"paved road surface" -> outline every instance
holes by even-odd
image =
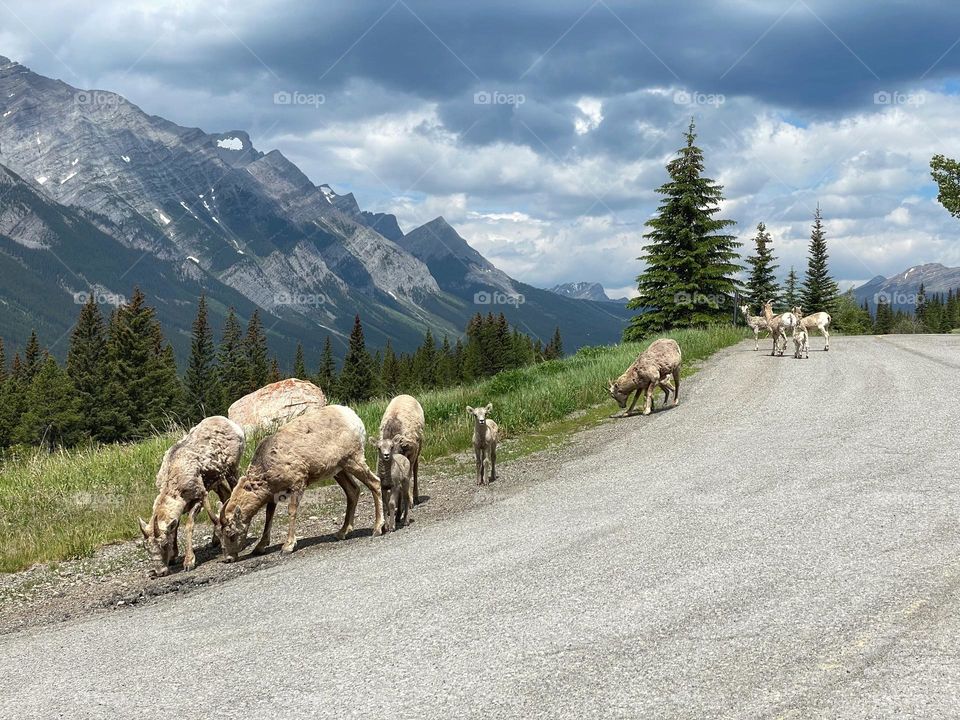
[[[771,359],[744,343],[718,356],[687,385],[679,408],[606,426],[594,453],[559,466],[557,477],[450,519],[381,540],[364,539],[185,596],[0,639],[0,718],[236,718],[750,717],[960,717],[960,468],[960,337],[836,338],[828,354],[817,336],[810,360]]]

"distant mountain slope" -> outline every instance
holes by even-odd
[[[927,294],[942,293],[960,288],[960,268],[951,268],[938,263],[929,263],[912,267],[889,278],[878,276],[854,289],[854,295],[859,303],[867,302],[874,308],[881,294],[895,309],[914,309],[916,295],[922,282]]]
[[[64,294],[68,276],[104,283],[116,293],[129,293],[137,275],[129,267],[157,270],[151,298],[177,298],[185,310],[168,314],[170,336],[187,336],[198,289],[206,288],[213,307],[261,308],[276,319],[277,351],[288,363],[297,338],[309,349],[321,345],[326,334],[332,334],[341,353],[356,313],[362,316],[369,345],[379,347],[391,338],[398,349],[412,349],[429,326],[436,334],[460,335],[475,307],[471,288],[500,288],[524,294],[530,306],[517,315],[540,335],[559,323],[571,350],[586,342],[610,342],[619,338],[623,318],[612,308],[608,314],[523,285],[503,274],[449,229],[462,244],[453,262],[461,268],[459,283],[445,268],[446,259],[415,251],[421,240],[404,235],[393,214],[364,212],[352,194],[339,195],[328,185],[316,185],[278,151],[260,152],[242,130],[211,134],[152,116],[115,93],[75,89],[0,56],[0,160],[39,201],[99,233],[97,243],[113,242],[116,263],[131,257],[131,267],[116,266],[100,279],[95,271],[101,261],[87,252],[75,252],[61,274],[41,273],[30,293],[6,276],[0,280],[0,294],[20,297],[23,308],[42,304],[46,295]],[[11,222],[6,238],[24,252],[39,232]],[[64,257],[74,240],[71,231],[61,228],[45,250]],[[62,334],[73,320],[61,309],[44,337]],[[16,345],[23,332],[0,305],[0,328],[17,326],[10,339]],[[176,341],[178,356],[184,358],[185,343]],[[473,269],[462,273],[464,261]]]
[[[494,266],[472,247],[441,216],[407,233],[399,244],[427,264],[442,289],[471,303],[474,312],[503,312],[510,322],[546,341],[558,325],[561,329],[566,346],[569,350],[583,345],[608,343],[618,339],[631,313],[612,303],[570,299],[514,280]]]
[[[602,285],[594,282],[582,282],[576,282],[559,284],[551,288],[551,292],[571,298],[607,302],[626,303],[627,298],[610,298],[606,293]]]

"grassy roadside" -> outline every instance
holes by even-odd
[[[154,479],[161,457],[175,437],[169,433],[137,443],[31,455],[6,461],[0,467],[0,572],[14,572],[37,562],[59,560],[88,554],[103,544],[137,537],[136,515],[148,516],[155,493]],[[591,423],[616,406],[590,411],[576,418],[567,418],[574,411],[588,409],[607,399],[604,383],[621,372],[647,343],[587,348],[568,358],[504,373],[472,385],[423,393],[418,396],[427,417],[426,463],[470,447],[472,428],[464,406],[494,403],[492,415],[510,438],[541,430],[554,437]],[[693,364],[747,336],[740,328],[720,327],[669,333],[681,344],[686,375],[693,371]],[[376,432],[387,399],[371,401],[356,408],[371,435]],[[522,453],[541,448],[544,436],[526,439],[516,450]],[[253,451],[252,441],[247,448],[244,467]]]

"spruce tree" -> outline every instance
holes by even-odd
[[[448,336],[445,333],[440,348],[437,355],[436,372],[436,387],[448,387],[456,384],[456,367],[454,355]]]
[[[427,328],[423,341],[415,353],[413,359],[413,367],[414,381],[419,388],[430,388],[435,387],[436,356],[437,352],[435,342],[431,330]]]
[[[764,303],[768,300],[773,300],[776,305],[780,303],[780,291],[776,280],[775,271],[777,267],[772,249],[772,242],[770,234],[767,230],[764,223],[760,222],[757,226],[757,233],[754,238],[755,254],[748,257],[746,262],[749,270],[749,277],[745,286],[746,300],[753,310],[759,313]]]
[[[337,395],[339,399],[347,403],[362,402],[372,397],[375,391],[375,382],[372,359],[366,348],[363,330],[359,315],[356,315],[353,329],[350,335],[347,352],[339,378]]]
[[[52,356],[48,356],[41,362],[27,390],[25,409],[19,420],[15,435],[16,441],[24,444],[39,445],[49,449],[60,446],[70,446],[79,441],[83,433],[83,420],[80,407],[80,400],[68,375],[59,366]]]
[[[548,342],[544,351],[544,357],[548,360],[563,358],[563,347],[559,327],[557,327],[554,334],[549,342]]]
[[[112,425],[110,418],[110,401],[106,394],[109,385],[110,373],[106,331],[102,315],[92,294],[82,307],[76,324],[72,332],[67,356],[66,371],[77,393],[85,432],[90,438],[101,439],[101,429]]]
[[[197,314],[192,329],[191,353],[184,378],[184,386],[188,417],[192,424],[207,416],[217,413],[222,403],[222,399],[213,334],[208,321],[206,300],[205,295],[201,295],[198,302]]]
[[[917,321],[922,325],[926,325],[927,317],[927,298],[924,283],[921,281],[916,297],[914,314]]]
[[[874,325],[874,332],[878,334],[887,334],[891,333],[894,323],[894,316],[890,305],[882,294],[877,299],[876,313]]]
[[[383,361],[381,375],[381,384],[387,394],[392,396],[398,393],[401,387],[400,382],[400,365],[396,355],[393,349],[391,341],[388,338],[384,351]]]
[[[22,371],[24,380],[29,383],[39,370],[44,360],[43,352],[40,346],[37,335],[35,331],[31,331],[24,353]]]
[[[645,223],[651,230],[644,237],[649,241],[640,259],[647,266],[637,278],[639,296],[628,302],[628,308],[644,311],[634,317],[624,334],[626,340],[637,340],[652,332],[677,327],[688,327],[726,321],[731,314],[732,300],[737,288],[734,276],[741,268],[736,264],[738,243],[735,237],[724,232],[735,221],[716,218],[723,197],[722,186],[703,176],[704,165],[702,150],[695,145],[695,127],[692,120],[686,135],[686,144],[666,167],[671,179],[657,190],[664,198],[656,216]]]
[[[222,391],[223,401],[221,405],[221,412],[226,410],[230,405],[248,392],[250,373],[248,365],[242,328],[232,306],[228,312],[218,352],[219,378]]]
[[[333,355],[331,339],[328,334],[325,339],[324,346],[321,355],[320,364],[316,378],[316,384],[328,395],[334,392],[337,380],[335,360]]]
[[[7,373],[7,368],[4,344],[2,338],[0,338],[0,387],[6,382],[8,376]]]
[[[304,380],[308,379],[303,348],[302,343],[298,342],[297,344],[294,363],[293,374],[295,378]]]
[[[827,247],[820,208],[818,203],[815,213],[808,253],[808,265],[800,296],[804,314],[819,312],[835,313],[839,293],[837,284],[829,274]]]
[[[270,384],[278,382],[283,379],[282,375],[280,371],[278,359],[274,356],[271,361],[267,381]]]
[[[799,279],[795,269],[792,265],[786,278],[783,296],[783,301],[786,307],[791,308],[796,307],[800,302],[800,297],[798,285]]]
[[[244,349],[248,374],[246,392],[252,392],[262,387],[268,383],[271,370],[266,336],[263,329],[259,314],[259,310],[255,310],[250,318],[244,343]]]

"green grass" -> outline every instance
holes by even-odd
[[[0,466],[0,573],[20,570],[34,563],[88,555],[102,544],[138,537],[136,515],[149,516],[156,490],[153,482],[163,454],[176,436],[171,433],[137,443],[61,451],[51,454],[36,452],[4,460]],[[569,358],[506,372],[473,385],[418,394],[426,415],[427,435],[423,457],[425,463],[471,447],[472,426],[464,406],[493,403],[493,416],[507,437],[524,438],[504,454],[504,459],[542,448],[553,438],[559,437],[616,409],[605,393],[606,381],[619,375],[646,344],[628,344],[584,349]],[[693,371],[693,364],[747,336],[740,328],[720,327],[670,333],[681,344],[686,375]],[[376,433],[387,399],[380,399],[355,408],[372,436]],[[567,418],[574,411],[592,408],[604,400],[610,405],[575,418]],[[245,467],[256,443],[249,442],[244,463]],[[530,437],[531,430],[544,430],[544,434]]]

